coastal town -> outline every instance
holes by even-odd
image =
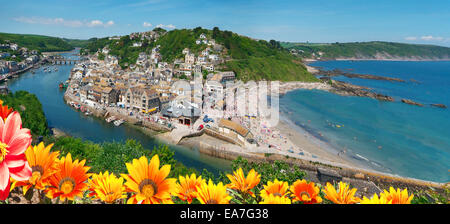
[[[9,78],[18,76],[18,73],[25,71],[31,68],[38,63],[41,59],[37,50],[30,50],[25,47],[21,47],[15,43],[11,43],[8,41],[0,44],[0,82]]]
[[[79,63],[75,65],[68,80],[59,86],[67,86],[65,97],[66,102],[87,115],[95,115],[118,126],[124,123],[144,127],[157,132],[156,136],[172,144],[177,144],[190,138],[197,139],[197,147],[209,147],[220,150],[251,154],[258,153],[273,153],[316,161],[320,161],[343,162],[339,160],[335,160],[317,152],[317,146],[294,143],[292,133],[286,133],[286,127],[281,129],[271,125],[266,113],[249,109],[249,100],[239,93],[241,88],[246,92],[255,92],[254,86],[238,81],[233,71],[216,69],[226,56],[223,52],[223,47],[204,34],[200,34],[195,45],[205,45],[204,49],[197,55],[187,48],[182,49],[184,60],[176,59],[171,64],[161,59],[160,46],[153,47],[150,52],[141,52],[135,64],[123,69],[119,65],[117,57],[110,54],[110,49],[105,47],[94,54],[83,56]],[[329,85],[322,83],[298,83],[285,84],[280,92],[284,93],[288,88],[327,89]],[[129,34],[129,38],[134,41],[133,46],[139,47],[144,39],[153,40],[159,36],[153,31]],[[234,93],[234,104],[226,102],[226,93]],[[237,110],[245,104],[244,115]],[[109,37],[113,40],[121,37]]]

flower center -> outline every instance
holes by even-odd
[[[34,185],[36,185],[36,184],[41,178],[43,171],[43,170],[42,166],[38,165],[31,167],[32,171],[32,175],[29,180],[30,183]]]
[[[8,145],[2,142],[0,142],[0,162],[2,162],[5,158],[9,151],[7,150],[8,146]]]
[[[275,196],[283,197],[282,196],[279,192],[278,192],[272,194]]]
[[[206,204],[218,204],[217,200],[215,199],[210,199],[206,201]]]
[[[148,179],[144,179],[139,185],[139,189],[142,194],[147,198],[150,198],[157,193],[157,187],[153,180]]]
[[[302,192],[300,192],[300,198],[304,201],[309,201],[311,196],[310,195],[308,192],[304,191]]]
[[[68,194],[72,192],[75,186],[76,185],[74,180],[72,178],[68,177],[61,179],[59,186],[59,190],[63,192],[64,194]]]
[[[188,195],[192,193],[195,193],[196,191],[196,189],[194,188],[188,188],[185,190],[185,194]]]

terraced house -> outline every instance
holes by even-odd
[[[123,103],[127,109],[128,108],[135,110],[146,112],[156,112],[160,110],[160,100],[158,95],[156,91],[154,90],[149,89],[145,88],[133,87],[135,88],[129,88],[123,95],[122,97]]]

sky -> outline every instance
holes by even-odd
[[[0,32],[44,35],[78,39],[84,39],[120,35],[151,30],[158,26],[168,30],[201,27],[211,29],[216,26],[223,30],[229,30],[247,36],[258,39],[298,42],[328,43],[332,42],[385,41],[441,45],[450,47],[450,0],[334,0],[280,0],[276,1],[260,0],[139,0],[128,1],[122,0],[61,0],[57,1],[39,0],[0,0]]]

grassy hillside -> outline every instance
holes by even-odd
[[[250,80],[270,80],[293,81],[317,81],[317,79],[306,70],[305,66],[301,63],[301,59],[293,56],[287,51],[281,47],[279,42],[272,40],[268,42],[264,40],[256,40],[227,31],[221,31],[215,28],[212,32],[212,37],[226,48],[231,59],[225,63],[224,68],[233,70],[237,74],[238,78],[245,81]]]
[[[48,135],[50,131],[48,125],[42,106],[39,100],[35,95],[25,91],[17,91],[13,93],[11,92],[7,95],[0,95],[0,99],[4,102],[3,105],[8,105],[9,108],[12,108],[20,113],[23,124],[23,127],[30,129],[32,134],[36,136],[44,136]]]
[[[0,33],[0,43],[4,43],[8,39],[10,42],[18,44],[21,47],[25,47],[31,50],[37,50],[41,52],[52,51],[68,51],[73,49],[74,47],[67,42],[60,38],[55,37],[43,36],[39,35],[19,34]]]
[[[312,57],[315,53],[317,57],[320,51],[323,53],[321,57],[326,59],[345,58],[375,58],[379,56],[387,58],[400,58],[445,59],[450,59],[450,48],[440,46],[430,45],[406,44],[402,43],[384,42],[375,41],[373,42],[365,42],[343,43],[321,44],[299,43],[281,43],[282,46],[288,49],[293,49],[300,50],[299,55],[306,57]]]
[[[156,45],[161,45],[160,52],[163,57],[163,60],[170,62],[177,58],[185,58],[181,51],[185,48],[189,48],[191,52],[198,54],[207,47],[204,45],[197,45],[195,42],[198,38],[201,33],[208,34],[209,30],[198,28],[191,30],[187,29],[175,30],[168,32],[157,40]]]
[[[176,59],[183,59],[182,49],[187,48],[197,55],[208,46],[204,44],[197,45],[195,42],[199,37],[204,32],[209,40],[213,39],[219,44],[223,46],[224,50],[214,54],[221,54],[221,57],[226,59],[226,62],[216,67],[223,70],[233,70],[236,74],[238,78],[244,81],[253,80],[270,80],[293,81],[317,81],[317,79],[307,71],[300,58],[292,55],[286,49],[282,48],[279,42],[272,40],[269,42],[262,40],[256,40],[236,34],[230,31],[222,31],[217,28],[209,30],[198,27],[194,29],[181,29],[173,30],[168,32],[162,31],[163,35],[157,41],[144,41],[142,47],[132,47],[133,41],[129,39],[129,36],[124,36],[119,40],[109,40],[108,38],[94,39],[85,46],[82,52],[87,53],[94,53],[106,46],[111,49],[110,54],[115,55],[119,57],[119,63],[123,68],[127,64],[135,63],[140,52],[145,52],[149,53],[153,47],[160,45],[160,52],[164,61],[172,62]]]
[[[63,40],[73,47],[78,47],[82,48],[87,46],[89,43],[93,41],[93,39],[86,40],[76,39],[71,39],[63,38]]]
[[[203,29],[199,27],[191,30],[186,29],[169,31],[155,43],[161,45],[161,53],[165,61],[172,61],[176,58],[183,58],[182,50],[187,47],[194,53],[198,53],[204,49],[207,45],[197,45],[195,42],[201,33],[205,33],[208,39],[213,39],[225,48],[223,56],[228,60],[219,67],[225,70],[233,70],[236,74],[238,78],[244,81],[253,80],[310,81],[318,81],[315,77],[306,71],[306,69],[299,58],[292,56],[275,41],[256,40],[233,33],[230,31],[222,31],[217,28],[210,30]]]

